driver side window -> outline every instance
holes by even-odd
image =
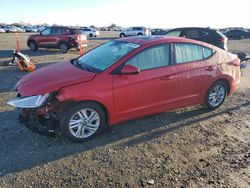
[[[41,32],[41,35],[50,35],[51,33],[51,28],[48,28],[44,30]]]
[[[170,46],[169,44],[166,44],[162,45],[156,46],[149,48],[148,48],[137,54],[129,60],[128,60],[126,64],[129,64],[135,66],[141,70],[145,70],[152,69],[160,67],[168,66],[170,63]]]

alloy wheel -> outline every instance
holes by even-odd
[[[100,125],[100,115],[93,109],[89,108],[85,108],[78,111],[72,116],[69,122],[69,128],[70,132],[74,137],[79,138],[87,138],[94,134],[96,132]]]
[[[213,107],[217,107],[217,106],[221,105],[221,104],[224,100],[226,93],[226,91],[223,85],[214,85],[216,86],[212,88],[209,94],[209,98],[208,100],[209,104]]]

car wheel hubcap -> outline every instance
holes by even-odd
[[[85,108],[76,112],[71,118],[69,122],[69,128],[70,132],[74,137],[79,138],[85,138],[89,137],[95,133],[99,127],[100,123],[100,117],[98,113],[94,110],[89,108]]]
[[[225,95],[225,89],[222,85],[218,85],[214,87],[211,91],[209,95],[209,104],[214,107],[218,106],[223,102]]]
[[[62,52],[66,52],[67,50],[67,46],[65,44],[61,44],[60,48]]]

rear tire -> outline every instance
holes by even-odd
[[[120,38],[123,38],[127,36],[123,33],[121,33],[120,36]]]
[[[33,41],[29,41],[28,44],[29,47],[31,51],[37,51],[38,49],[38,48],[37,44]]]
[[[84,102],[78,104],[74,106],[69,107],[66,111],[62,113],[62,118],[60,121],[60,127],[62,134],[63,135],[68,138],[74,141],[83,142],[87,141],[93,138],[94,137],[104,129],[106,125],[106,118],[105,113],[102,107],[96,103],[92,102]]]
[[[59,49],[61,53],[67,53],[69,49],[68,45],[66,43],[62,43],[59,45]]]
[[[142,36],[143,34],[142,33],[138,33],[137,36]]]
[[[205,99],[205,106],[210,110],[214,110],[220,107],[223,103],[227,95],[228,89],[226,83],[222,81],[216,81],[208,90]]]
[[[89,37],[92,38],[93,36],[92,32],[91,34],[90,32]]]

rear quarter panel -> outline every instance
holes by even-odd
[[[230,89],[228,92],[229,96],[230,94],[231,96],[236,88],[236,86],[239,82],[240,76],[240,68],[236,66],[232,66],[228,63],[234,60],[238,61],[238,58],[234,56],[229,56],[231,55],[227,52],[218,48],[212,48],[215,50],[215,54],[210,58],[206,60],[207,64],[207,67],[211,65],[215,67],[215,71],[207,71],[205,66],[204,68],[203,77],[204,87],[203,87],[201,96],[200,100],[201,104],[203,104],[206,94],[208,90],[215,82],[219,80],[223,80],[227,82],[229,85]]]

